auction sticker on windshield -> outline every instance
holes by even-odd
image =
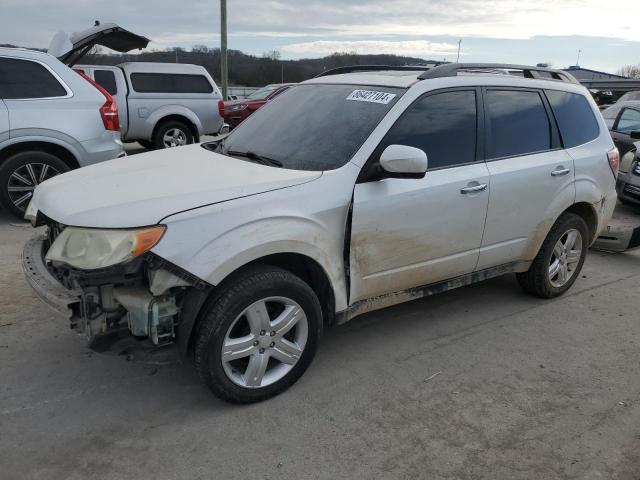
[[[363,90],[358,89],[350,93],[346,99],[348,100],[370,102],[374,103],[387,104],[397,95],[395,94],[377,91],[373,91]]]

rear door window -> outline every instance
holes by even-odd
[[[428,95],[420,99],[411,106],[407,110],[394,125],[378,148],[379,153],[388,146],[394,144],[411,146],[422,150],[427,154],[429,170],[476,162],[476,134],[477,130],[476,93],[471,90],[452,91]]]
[[[7,99],[31,99],[44,98],[63,97],[67,95],[67,91],[47,68],[43,65],[37,62],[28,60],[0,57],[0,98]]]
[[[513,90],[486,90],[485,97],[486,115],[488,131],[487,158],[492,159],[529,154],[549,150],[551,146],[551,125],[543,102],[539,92],[535,91]]]
[[[185,74],[144,73],[133,73],[130,75],[132,84],[134,90],[141,93],[213,93],[213,87],[205,76],[201,75]]]
[[[546,94],[558,125],[565,149],[584,144],[598,137],[600,132],[599,126],[592,109],[586,98],[582,95],[563,91],[547,90]]]
[[[640,130],[640,111],[635,109],[629,108],[625,108],[620,115],[615,128],[616,131],[626,133]]]
[[[94,70],[94,80],[107,91],[110,95],[115,95],[118,93],[116,79],[114,72],[109,70]]]

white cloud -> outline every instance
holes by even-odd
[[[392,40],[366,40],[344,41],[325,41],[321,40],[284,45],[281,49],[284,52],[299,55],[327,55],[336,52],[356,52],[359,54],[393,54],[423,57],[448,55],[457,52],[457,44],[445,43],[436,43],[424,40],[390,41]]]

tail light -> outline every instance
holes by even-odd
[[[218,103],[218,111],[221,117],[224,117],[225,110],[224,101],[222,100],[221,99]]]
[[[84,78],[103,94],[106,100],[99,110],[105,130],[112,131],[118,132],[120,129],[119,118],[117,105],[112,96],[101,86],[93,80],[82,71],[76,70],[77,73]]]
[[[607,153],[608,162],[615,178],[617,178],[620,161],[620,157],[619,152],[616,147]]]

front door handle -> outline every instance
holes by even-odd
[[[551,172],[551,176],[560,176],[568,174],[571,170],[567,168],[562,167],[558,167],[557,169]]]
[[[466,187],[461,189],[460,192],[462,194],[467,194],[480,192],[486,190],[488,185],[486,184],[476,184],[478,185],[468,186]]]

